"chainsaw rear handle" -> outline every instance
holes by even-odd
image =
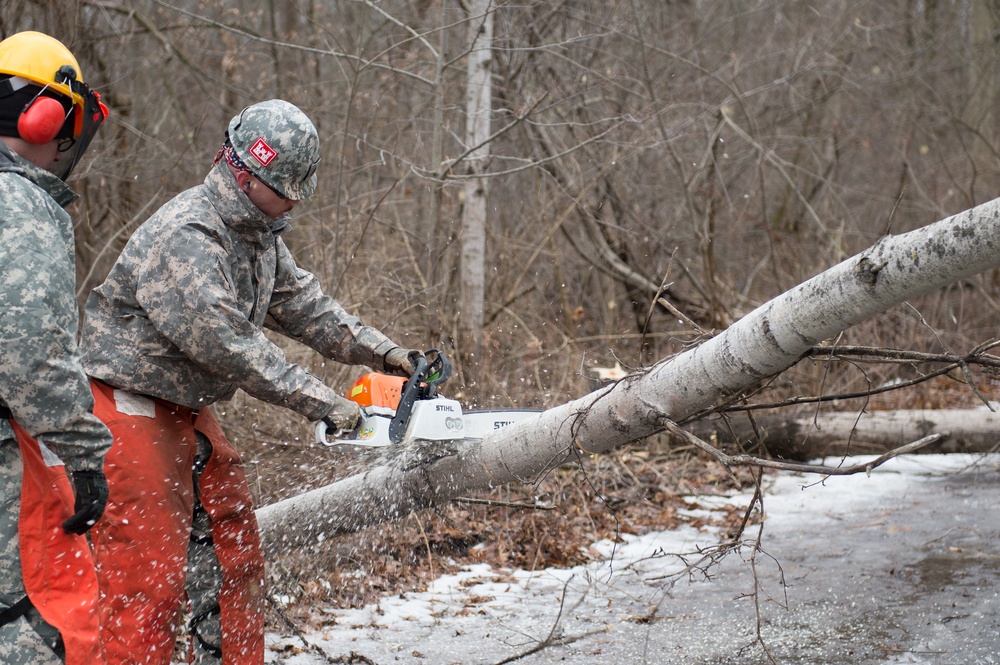
[[[372,447],[379,447],[385,444],[372,443],[361,440],[356,440],[346,441],[340,440],[343,436],[349,434],[352,430],[347,430],[339,429],[335,431],[332,439],[326,437],[331,429],[322,419],[316,423],[315,430],[315,441],[320,444],[331,448],[340,445],[348,443],[355,446]]]
[[[319,443],[326,446],[333,446],[334,442],[327,438],[328,426],[326,422],[322,419],[316,422],[315,433],[315,440]],[[343,434],[343,431],[338,429],[334,434],[335,439]]]

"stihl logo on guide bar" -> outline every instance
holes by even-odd
[[[268,166],[278,153],[267,144],[262,137],[257,139],[255,143],[251,147],[249,151],[252,156],[263,166]]]

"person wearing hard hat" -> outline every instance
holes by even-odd
[[[329,359],[409,376],[420,352],[401,348],[376,329],[365,325],[322,291],[317,277],[298,267],[283,240],[292,208],[315,192],[320,154],[318,131],[300,108],[279,99],[251,105],[231,119],[225,140],[204,182],[167,202],[133,234],[105,281],[92,292],[86,304],[82,340],[85,367],[93,378],[97,412],[116,436],[105,466],[111,492],[106,513],[92,533],[102,594],[102,637],[109,663],[133,662],[139,651],[149,665],[171,662],[185,590],[190,603],[190,630],[197,663],[262,663],[264,646],[263,592],[264,566],[251,496],[239,456],[214,419],[210,404],[231,398],[237,389],[339,430],[354,427],[359,408],[295,364],[262,332],[265,327],[308,345]]]
[[[84,83],[80,66],[71,52],[60,41],[39,32],[20,32],[0,41],[0,662],[9,665],[62,663],[84,665],[102,662],[97,617],[98,586],[92,555],[84,534],[103,512],[107,494],[102,461],[113,440],[106,426],[92,414],[93,398],[77,347],[78,311],[75,295],[75,254],[73,226],[65,207],[78,198],[65,182],[108,114],[98,95]]]

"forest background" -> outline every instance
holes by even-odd
[[[994,0],[731,0],[548,0],[544,1],[204,0],[2,0],[0,38],[28,28],[52,34],[69,46],[112,113],[71,183],[82,198],[74,206],[80,303],[101,282],[128,237],[161,203],[204,179],[231,117],[250,103],[278,97],[300,106],[316,123],[323,141],[318,193],[297,207],[287,245],[345,307],[407,347],[445,349],[458,369],[445,391],[471,408],[544,408],[566,402],[601,385],[600,367],[634,370],[695,345],[771,298],[892,233],[907,232],[996,197],[1000,163],[997,147],[1000,4]],[[405,588],[470,557],[531,567],[588,557],[584,544],[626,530],[671,527],[679,494],[739,483],[741,479],[666,438],[563,469],[523,488],[501,489],[271,562],[274,593],[293,598],[357,605],[381,590]],[[247,463],[257,501],[262,506],[363,468],[366,456],[321,449],[304,418],[241,395],[216,410]],[[842,334],[837,344],[961,354],[996,336],[1000,272],[991,271],[907,303]],[[755,390],[770,399],[861,393],[924,375],[917,363],[824,362],[813,359]],[[806,410],[971,407],[996,392],[991,376],[982,372],[941,376],[909,390],[797,407]],[[479,62],[488,11],[489,130],[485,142],[469,143],[469,62]],[[344,391],[361,370],[325,361],[309,349],[275,336],[288,357]],[[486,201],[480,258],[466,253],[470,194]],[[469,303],[467,278],[480,273],[483,286],[478,302]]]

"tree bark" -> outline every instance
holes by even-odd
[[[920,449],[920,453],[971,453],[994,452],[1000,445],[1000,413],[982,409],[925,410],[901,410],[893,411],[780,414],[755,415],[756,432],[746,418],[731,418],[728,423],[716,418],[706,419],[693,423],[685,429],[706,441],[725,445],[761,441],[770,455],[785,459],[803,461],[825,457],[864,454],[881,454],[906,443],[937,433],[947,435],[943,440]]]
[[[459,327],[463,337],[463,354],[466,358],[479,360],[482,353],[482,332],[484,317],[486,226],[487,206],[487,178],[479,177],[465,180],[461,238],[461,263]],[[492,105],[491,82],[491,51],[493,32],[493,13],[490,9],[491,0],[473,0],[470,4],[470,43],[466,95],[466,145],[473,151],[469,153],[467,175],[480,175],[484,174],[490,150],[488,140],[490,134]]]
[[[969,28],[968,101],[964,116],[973,134],[970,140],[972,155],[980,166],[988,164],[995,159],[996,111],[997,94],[998,54],[996,37],[997,25],[997,10],[995,0],[973,0],[969,7]]]
[[[885,237],[866,250],[767,302],[707,342],[610,386],[497,431],[480,441],[430,447],[413,442],[377,468],[257,510],[266,549],[273,553],[408,515],[412,511],[434,505],[475,490],[534,479],[537,475],[580,454],[601,453],[661,431],[663,419],[682,421],[714,407],[745,389],[792,366],[814,345],[896,304],[1000,264],[1000,200],[995,200],[910,233]]]

